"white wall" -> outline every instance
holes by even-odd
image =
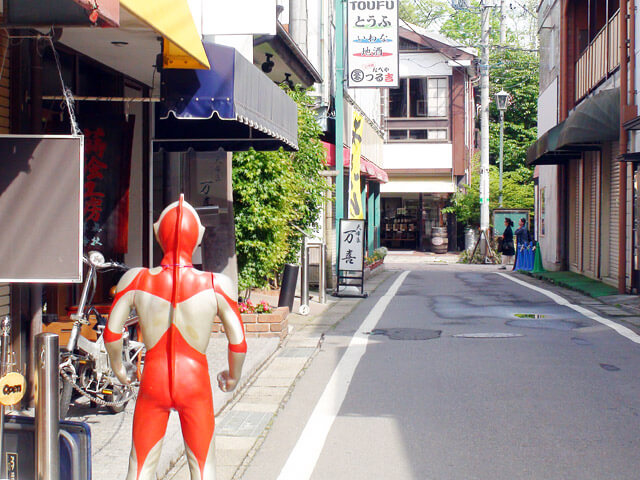
[[[386,143],[383,149],[384,167],[389,173],[393,173],[393,169],[432,169],[453,168],[452,143]]]
[[[363,88],[359,89],[348,89],[347,93],[360,108],[370,120],[372,120],[380,129],[381,125],[381,90],[376,88]]]
[[[556,77],[551,83],[548,88],[541,93],[538,99],[538,137],[542,136],[542,135],[556,125],[558,122],[558,81]]]
[[[452,69],[448,64],[449,59],[440,53],[401,53],[400,58],[399,69],[400,77],[415,77],[434,76],[438,75],[447,76],[452,75]]]
[[[391,179],[388,183],[381,185],[381,193],[452,193],[457,190],[451,176],[419,177],[400,177]]]

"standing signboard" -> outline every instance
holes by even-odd
[[[398,25],[398,0],[357,1],[348,0],[347,5],[348,67],[348,88],[355,88],[368,87],[383,88],[387,87],[396,88],[399,84]]]
[[[336,294],[339,296],[368,296],[364,291],[364,247],[366,243],[365,233],[366,231],[364,219],[340,219],[338,259],[338,273]],[[345,287],[359,287],[360,291],[358,295],[345,291]]]

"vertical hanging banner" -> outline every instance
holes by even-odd
[[[348,0],[347,5],[348,67],[348,88],[370,87],[383,88],[398,87],[399,62],[398,47],[398,0],[384,0],[364,1]]]
[[[361,192],[360,171],[361,149],[363,128],[362,115],[354,110],[353,113],[351,155],[350,164],[349,187],[348,219],[363,219],[364,217]]]

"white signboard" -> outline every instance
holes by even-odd
[[[364,220],[360,219],[342,219],[340,223],[339,264],[339,270],[346,271],[363,271],[364,267],[364,249],[365,235],[364,231],[365,225]]]
[[[373,87],[380,88],[398,86],[399,63],[398,46],[398,0],[382,0],[366,1],[348,0],[347,4],[348,66],[348,88]]]

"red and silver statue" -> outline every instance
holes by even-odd
[[[143,340],[147,348],[143,373],[133,421],[133,442],[129,463],[128,480],[154,480],[170,410],[175,409],[179,415],[192,480],[211,480],[215,478],[214,431],[214,416],[212,392],[205,353],[216,314],[222,320],[229,343],[228,362],[229,368],[218,375],[219,386],[224,391],[232,391],[239,380],[247,347],[241,318],[234,296],[234,287],[230,279],[224,275],[196,270],[192,264],[192,254],[201,241],[204,229],[194,208],[183,200],[182,195],[180,200],[168,206],[154,225],[156,238],[165,253],[161,265],[152,269],[138,268],[129,270],[119,282],[104,338],[113,370],[121,382],[127,384],[130,380],[121,356],[123,327],[131,309],[135,307],[138,314]]]

